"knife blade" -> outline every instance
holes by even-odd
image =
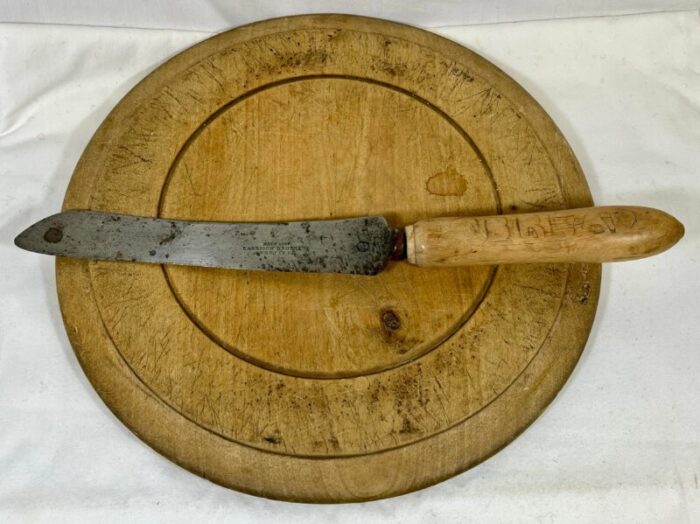
[[[519,263],[600,262],[636,259],[660,253],[675,244],[684,234],[683,224],[661,210],[630,206],[607,206],[507,215],[433,218],[419,221],[402,229],[392,228],[384,217],[372,216],[335,220],[259,223],[200,222],[136,216],[93,211],[68,211],[45,218],[22,232],[15,240],[16,245],[30,251],[64,257],[269,271],[318,272],[376,275],[385,268],[390,259],[405,259],[414,266],[429,267]]]
[[[174,220],[89,211],[69,211],[48,217],[31,226],[16,237],[15,244],[23,249],[49,255],[86,259],[124,261],[270,271],[323,272],[372,275],[382,270],[392,253],[398,232],[390,227],[383,217],[372,216],[342,220],[307,221],[270,223],[229,223]]]

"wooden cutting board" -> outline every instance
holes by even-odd
[[[376,499],[422,488],[463,471],[496,452],[523,431],[555,396],[578,360],[592,323],[599,291],[600,265],[540,265],[423,269],[396,262],[378,277],[323,274],[284,274],[58,259],[58,291],[67,332],[88,378],[116,416],[151,447],[192,472],[234,489],[277,499],[324,502]],[[511,213],[592,205],[585,179],[568,144],[540,106],[509,77],[471,51],[423,30],[379,20],[348,16],[323,15],[273,19],[223,33],[184,51],[155,70],[123,99],[98,130],[76,168],[63,209],[88,209],[182,219],[228,221],[283,221],[381,214],[398,226],[435,216]]]

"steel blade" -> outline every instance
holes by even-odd
[[[380,272],[392,254],[396,233],[383,217],[374,216],[349,219],[279,223],[244,223],[198,222],[133,216],[90,211],[69,211],[45,218],[28,228],[15,239],[15,245],[28,250],[49,255],[86,259],[141,262],[252,270],[343,273],[370,275]]]

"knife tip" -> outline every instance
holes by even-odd
[[[16,247],[26,250],[32,251],[31,246],[30,237],[31,239],[31,231],[34,226],[30,226],[17,235],[14,239],[14,243]]]
[[[54,217],[47,217],[31,225],[19,233],[14,239],[14,244],[19,248],[29,251],[42,253],[48,243],[55,243],[60,240],[59,236],[62,236],[62,232],[56,228],[51,226],[51,219]]]

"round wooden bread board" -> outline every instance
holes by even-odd
[[[378,276],[273,273],[57,259],[58,292],[68,336],[88,377],[109,408],[141,439],[178,464],[221,485],[270,498],[322,502],[360,501],[396,495],[437,483],[480,462],[510,442],[539,415],[565,382],[579,357],[591,327],[599,292],[600,266],[555,264],[427,269],[396,261]],[[237,221],[285,221],[384,215],[397,227],[430,217],[522,212],[592,205],[585,179],[568,144],[540,106],[508,76],[470,50],[423,30],[385,21],[352,16],[316,15],[267,20],[217,35],[177,55],[149,75],[120,102],[93,137],[73,175],[63,207],[192,220]]]

